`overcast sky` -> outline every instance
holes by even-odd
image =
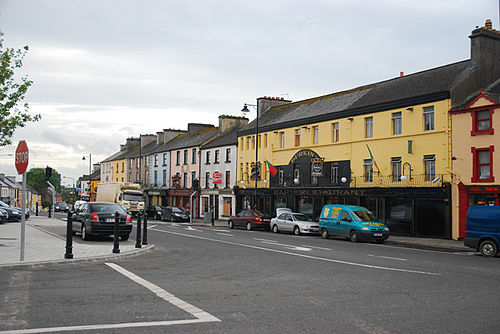
[[[400,71],[409,74],[467,59],[470,54],[468,35],[477,26],[483,26],[487,18],[493,19],[493,29],[499,29],[499,0],[379,0],[237,1],[176,0],[160,1],[54,0],[50,1],[0,0],[0,28],[5,34],[5,46],[18,48],[29,45],[22,72],[35,82],[26,97],[31,113],[40,113],[43,119],[15,132],[13,146],[0,148],[0,172],[17,176],[13,158],[5,155],[14,152],[19,140],[26,139],[30,152],[30,168],[50,165],[63,175],[75,179],[89,171],[88,154],[92,153],[92,162],[99,162],[117,151],[127,137],[160,131],[165,128],[186,129],[189,122],[218,124],[218,115],[240,115],[243,103],[254,103],[259,96],[277,96],[295,101],[349,89],[399,76]],[[63,179],[64,184],[72,184],[71,179]]]

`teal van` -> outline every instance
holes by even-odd
[[[374,241],[378,243],[383,243],[390,235],[389,229],[385,224],[378,222],[372,212],[365,208],[360,206],[346,205],[339,205],[331,204],[323,207],[320,217],[320,225],[319,227],[322,238],[326,239],[332,236],[340,236],[348,238],[351,242],[364,241]]]

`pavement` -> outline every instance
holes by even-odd
[[[62,226],[66,226],[66,221],[58,218],[50,218],[38,216],[33,216],[26,221],[25,234],[25,248],[24,261],[20,261],[21,237],[21,224],[17,222],[0,224],[0,270],[4,268],[33,267],[73,264],[101,261],[106,261],[143,254],[154,249],[154,244],[144,245],[140,248],[135,248],[135,240],[120,241],[120,254],[112,253],[113,245],[112,238],[87,242],[82,240],[79,236],[73,239],[72,259],[65,259],[66,247],[66,238],[51,231],[61,230]],[[385,245],[449,252],[474,252],[474,250],[463,245],[463,241],[433,238],[390,236]],[[227,227],[227,221],[217,220],[212,224],[204,223],[202,219],[194,219],[191,224],[209,227]]]

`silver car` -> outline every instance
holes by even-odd
[[[305,234],[319,234],[319,223],[313,221],[307,216],[301,213],[283,212],[276,217],[272,219],[270,225],[271,225],[271,229],[274,233],[283,232],[290,232],[296,235]]]

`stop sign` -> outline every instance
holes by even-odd
[[[29,159],[29,151],[26,143],[24,140],[20,141],[17,147],[15,154],[15,166],[17,170],[20,175],[24,174],[27,168]]]

